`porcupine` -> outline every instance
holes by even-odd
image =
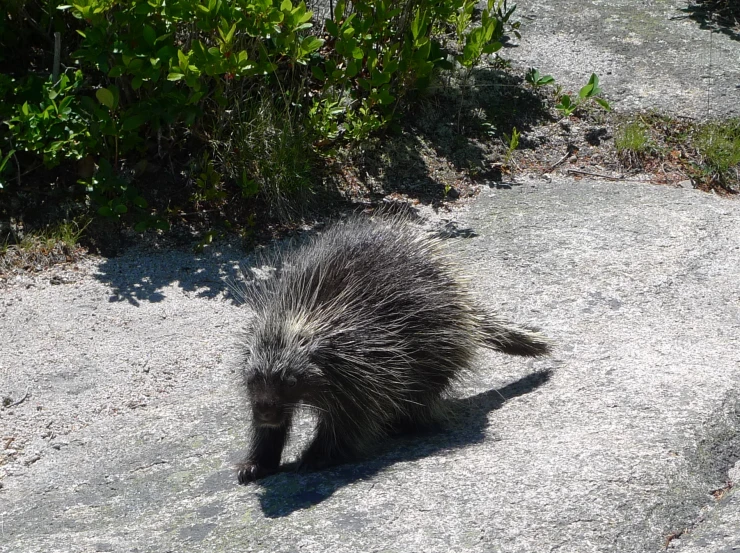
[[[403,216],[353,217],[335,224],[303,246],[281,255],[276,264],[282,266],[279,276],[232,285],[233,291],[254,310],[246,329],[243,374],[253,417],[249,455],[238,467],[238,481],[243,484],[277,472],[296,408],[306,406],[317,418],[314,437],[298,462],[298,470],[313,470],[357,458],[385,436],[403,429],[418,428],[435,420],[442,397],[452,383],[468,369],[479,346],[514,355],[537,356],[549,353],[549,341],[533,330],[514,326],[479,307],[456,275],[454,265],[441,250],[441,243]]]

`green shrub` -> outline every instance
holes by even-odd
[[[13,106],[11,116],[6,122],[13,139],[13,145],[16,151],[23,151],[40,155],[46,167],[54,167],[65,159],[79,160],[95,149],[95,142],[89,127],[91,118],[82,110],[81,97],[77,94],[82,84],[82,72],[78,70],[71,76],[64,73],[56,84],[48,80],[40,84],[42,89],[40,101],[32,103],[28,101]],[[22,91],[16,88],[13,93],[22,96]]]
[[[167,186],[177,186],[177,175],[190,167],[196,172],[178,184],[193,188],[182,196],[199,208],[221,209],[226,201],[252,201],[256,195],[285,217],[310,195],[312,157],[339,140],[360,141],[393,122],[411,92],[427,85],[434,71],[453,68],[437,36],[452,29],[462,50],[453,58],[463,67],[474,67],[484,55],[500,50],[505,28],[517,32],[505,0],[489,0],[478,24],[473,24],[473,0],[339,1],[325,24],[317,25],[303,1],[277,0],[74,0],[69,6],[57,1],[13,0],[14,9],[0,16],[0,47],[18,39],[12,50],[43,52],[34,59],[16,63],[11,57],[0,58],[0,93],[6,100],[0,107],[0,187],[0,202],[22,192],[29,174],[40,163],[61,173],[99,216],[131,222],[137,230],[166,227],[161,204],[150,201],[157,196],[158,179],[142,178],[133,168],[165,157],[173,169]],[[48,30],[61,32],[64,56],[62,77],[52,84],[53,42]],[[98,167],[92,176],[71,163],[82,159]],[[172,197],[167,191],[159,190],[159,196]]]

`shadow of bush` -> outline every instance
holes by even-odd
[[[364,152],[360,163],[364,172],[380,185],[384,193],[396,192],[408,194],[425,203],[431,203],[444,197],[451,178],[473,179],[490,174],[494,164],[501,161],[506,150],[504,134],[510,134],[513,128],[524,134],[543,122],[553,120],[542,96],[524,84],[522,78],[502,70],[488,67],[475,69],[454,82],[440,81],[417,99],[417,105],[405,115],[399,134],[389,136]],[[520,148],[534,147],[524,137],[520,142]],[[445,165],[464,176],[446,173]]]
[[[689,18],[699,23],[701,29],[715,31],[724,34],[733,40],[740,41],[740,3],[735,0],[695,0],[688,6],[680,10],[687,14]]]

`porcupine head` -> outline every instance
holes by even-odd
[[[324,385],[324,375],[315,360],[317,345],[306,338],[305,325],[294,318],[272,317],[263,318],[258,316],[248,330],[247,354],[244,375],[249,399],[253,412],[253,423],[258,426],[275,428],[289,425],[295,408],[301,403],[311,405]]]

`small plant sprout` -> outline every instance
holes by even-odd
[[[507,151],[505,155],[505,163],[508,164],[514,151],[518,147],[520,134],[514,126],[511,135],[504,133],[504,144],[507,148]]]
[[[600,97],[602,90],[599,85],[599,80],[597,74],[592,74],[587,84],[580,89],[578,96],[574,101],[569,95],[565,94],[559,95],[559,103],[554,107],[566,117],[571,115],[588,100],[592,100],[598,104],[607,111],[611,111],[611,108],[607,101]]]
[[[555,79],[550,75],[541,75],[539,71],[535,68],[530,68],[525,75],[525,79],[532,87],[537,88],[551,84],[555,83]]]

